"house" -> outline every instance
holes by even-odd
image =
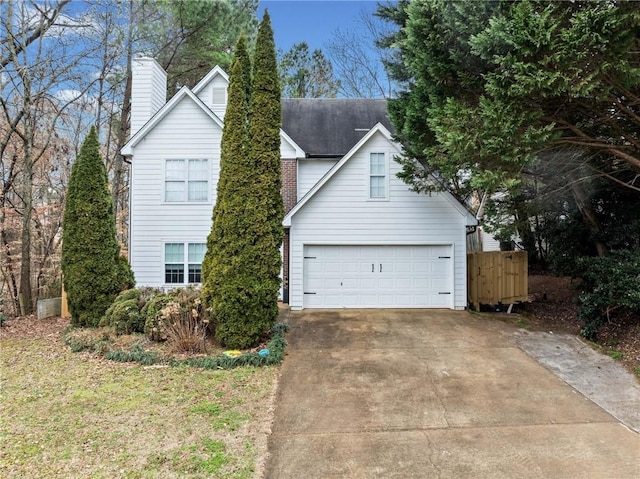
[[[415,193],[396,176],[401,168],[393,159],[402,149],[394,142],[384,100],[341,99],[283,99],[281,141],[285,240],[283,246],[282,298],[293,308],[440,308],[463,309],[467,306],[466,281],[466,226],[475,225],[476,219],[448,193],[427,195]],[[140,58],[133,61],[132,136],[121,152],[130,159],[130,260],[138,285],[167,288],[201,282],[201,264],[209,233],[219,171],[220,145],[226,102],[227,75],[216,67],[192,89],[184,87],[166,103],[166,74],[153,59]]]

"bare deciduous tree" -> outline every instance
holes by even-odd
[[[385,71],[384,64],[390,54],[388,49],[380,47],[378,42],[387,35],[389,27],[386,22],[362,9],[357,21],[364,28],[356,30],[344,29],[337,29],[334,33],[334,40],[329,43],[327,47],[330,59],[333,64],[336,76],[340,81],[340,92],[344,97],[367,98],[388,98],[392,96],[396,88],[394,83]]]

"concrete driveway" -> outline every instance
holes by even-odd
[[[288,354],[284,362],[277,395],[275,418],[270,439],[266,478],[354,478],[581,478],[640,478],[640,436],[525,353],[510,337],[515,328],[463,312],[436,310],[327,310],[322,311],[291,313]]]

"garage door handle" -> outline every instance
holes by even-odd
[[[374,271],[374,264],[372,264],[372,274]]]
[[[380,264],[380,272],[382,272],[382,264]]]

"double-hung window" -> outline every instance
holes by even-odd
[[[206,243],[165,243],[164,258],[165,284],[194,284],[202,282],[202,261],[206,252]]]
[[[209,169],[208,159],[168,159],[165,163],[165,202],[204,202],[208,201]]]
[[[387,170],[385,153],[379,153],[370,153],[369,186],[369,197],[373,199],[383,199],[387,198]]]

